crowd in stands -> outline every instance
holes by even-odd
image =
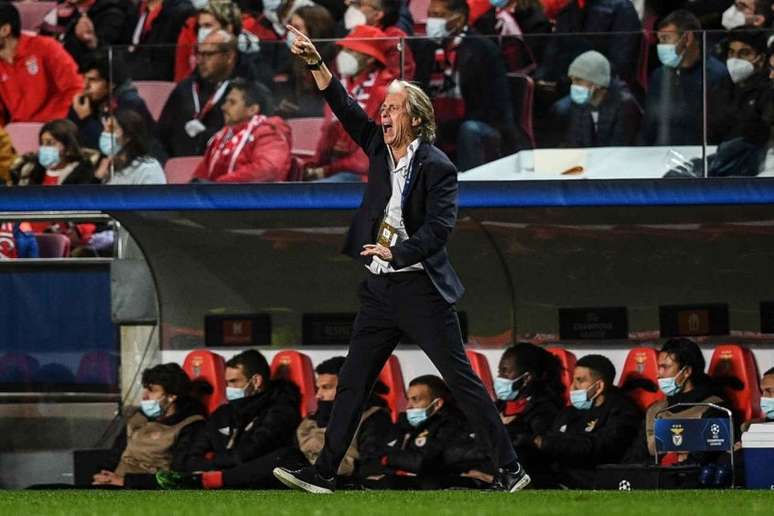
[[[0,125],[28,122],[46,124],[67,118],[77,126],[79,147],[94,152],[95,182],[125,184],[164,183],[163,167],[169,158],[204,157],[187,178],[199,182],[366,181],[367,159],[326,107],[304,64],[290,55],[288,24],[317,41],[324,60],[343,80],[348,91],[369,114],[375,114],[391,79],[413,79],[432,96],[439,130],[437,143],[463,171],[526,148],[632,146],[721,145],[709,175],[755,175],[774,167],[772,151],[774,34],[771,0],[714,0],[705,2],[648,0],[283,0],[63,0],[29,31],[23,30],[17,3],[1,0],[0,5]],[[44,144],[41,130],[38,156],[14,151],[14,144],[0,128],[0,176],[6,184],[53,184],[89,182],[80,175],[68,181],[68,158],[54,159],[54,146]],[[134,150],[109,154],[102,145],[116,139],[112,149],[121,148],[122,120],[131,126]],[[20,176],[18,162],[36,158],[51,173]],[[321,119],[314,134],[294,133],[293,119]],[[172,93],[142,93],[145,81],[168,81]],[[293,142],[311,139],[317,147],[299,152]],[[140,122],[120,115],[124,110],[140,115]],[[149,105],[163,105],[160,114]]]
[[[225,362],[225,393],[227,401],[207,416],[203,404],[198,402],[207,385],[201,378],[192,382],[177,363],[162,364],[143,371],[141,407],[126,410],[125,431],[116,439],[112,465],[94,474],[93,486],[109,485],[146,489],[282,488],[271,472],[277,466],[296,467],[314,462],[322,449],[344,357],[334,357],[317,364],[315,386],[317,410],[302,417],[302,392],[292,377],[273,370],[260,352],[249,348]],[[521,460],[538,488],[594,488],[597,468],[611,464],[653,464],[656,453],[654,419],[717,417],[719,408],[693,405],[671,407],[679,403],[710,403],[718,407],[730,407],[722,384],[707,375],[702,351],[693,340],[678,338],[667,340],[657,353],[659,399],[643,412],[629,385],[615,386],[616,369],[607,357],[595,354],[580,357],[566,380],[559,357],[540,346],[521,342],[504,350],[493,385],[500,415]],[[388,401],[389,387],[378,380],[364,406],[358,431],[338,471],[338,488],[397,489],[489,488],[495,469],[487,450],[457,406],[445,382],[438,376],[423,374],[408,383],[405,412],[393,415]],[[669,453],[658,457],[661,466],[727,466],[728,455],[719,451],[685,454]],[[746,422],[736,413],[735,427],[774,420],[774,369],[769,369],[761,378],[760,418]]]

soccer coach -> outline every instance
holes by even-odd
[[[395,81],[390,85],[380,113],[381,127],[371,120],[328,69],[311,41],[293,27],[287,27],[296,37],[290,50],[305,61],[325,99],[348,133],[370,157],[368,188],[347,235],[344,252],[364,263],[370,274],[358,289],[361,306],[355,322],[346,361],[340,373],[336,399],[326,432],[324,448],[315,464],[301,469],[276,468],[274,475],[289,487],[316,493],[331,493],[335,487],[335,473],[358,428],[362,409],[383,366],[404,333],[417,342],[446,380],[456,402],[492,451],[492,458],[499,467],[494,487],[511,493],[529,485],[530,479],[521,466],[494,405],[466,357],[454,304],[465,291],[448,258],[446,244],[455,224],[457,212],[457,170],[444,153],[434,146],[435,124],[432,103],[421,89],[407,82]],[[428,416],[436,409],[432,403],[426,408]]]

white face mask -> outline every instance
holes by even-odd
[[[351,77],[356,75],[359,70],[359,63],[356,57],[349,52],[343,50],[336,56],[336,63],[339,73],[344,77]]]
[[[729,58],[726,62],[729,74],[732,80],[735,84],[743,81],[750,77],[754,73],[755,69],[753,64],[746,60],[737,58]]]
[[[743,12],[738,9],[735,4],[733,5],[723,12],[722,19],[722,26],[728,30],[731,30],[737,27],[744,26],[746,23],[746,18]]]
[[[344,14],[344,25],[347,30],[351,30],[355,27],[361,25],[367,25],[367,19],[364,13],[359,9],[351,5],[347,9]]]
[[[197,10],[201,10],[208,6],[208,0],[192,0],[192,4],[195,9]]]
[[[264,13],[271,12],[276,13],[279,9],[282,4],[282,0],[263,0]]]
[[[212,33],[213,29],[214,28],[208,27],[199,27],[197,35],[197,40],[199,44],[203,43],[207,36],[208,36]]]
[[[449,31],[447,27],[447,21],[445,18],[433,17],[429,17],[426,21],[426,33],[428,38],[435,39],[443,39],[449,35]]]

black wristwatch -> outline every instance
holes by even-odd
[[[323,62],[322,58],[321,58],[315,63],[309,64],[309,63],[306,65],[308,69],[313,70],[319,70]]]

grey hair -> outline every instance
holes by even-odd
[[[420,124],[416,131],[417,135],[420,139],[429,143],[434,143],[436,136],[436,125],[434,111],[432,103],[427,94],[418,86],[412,83],[405,81],[396,79],[391,82],[387,92],[393,94],[403,92],[406,94],[406,109],[410,117],[420,119]]]

